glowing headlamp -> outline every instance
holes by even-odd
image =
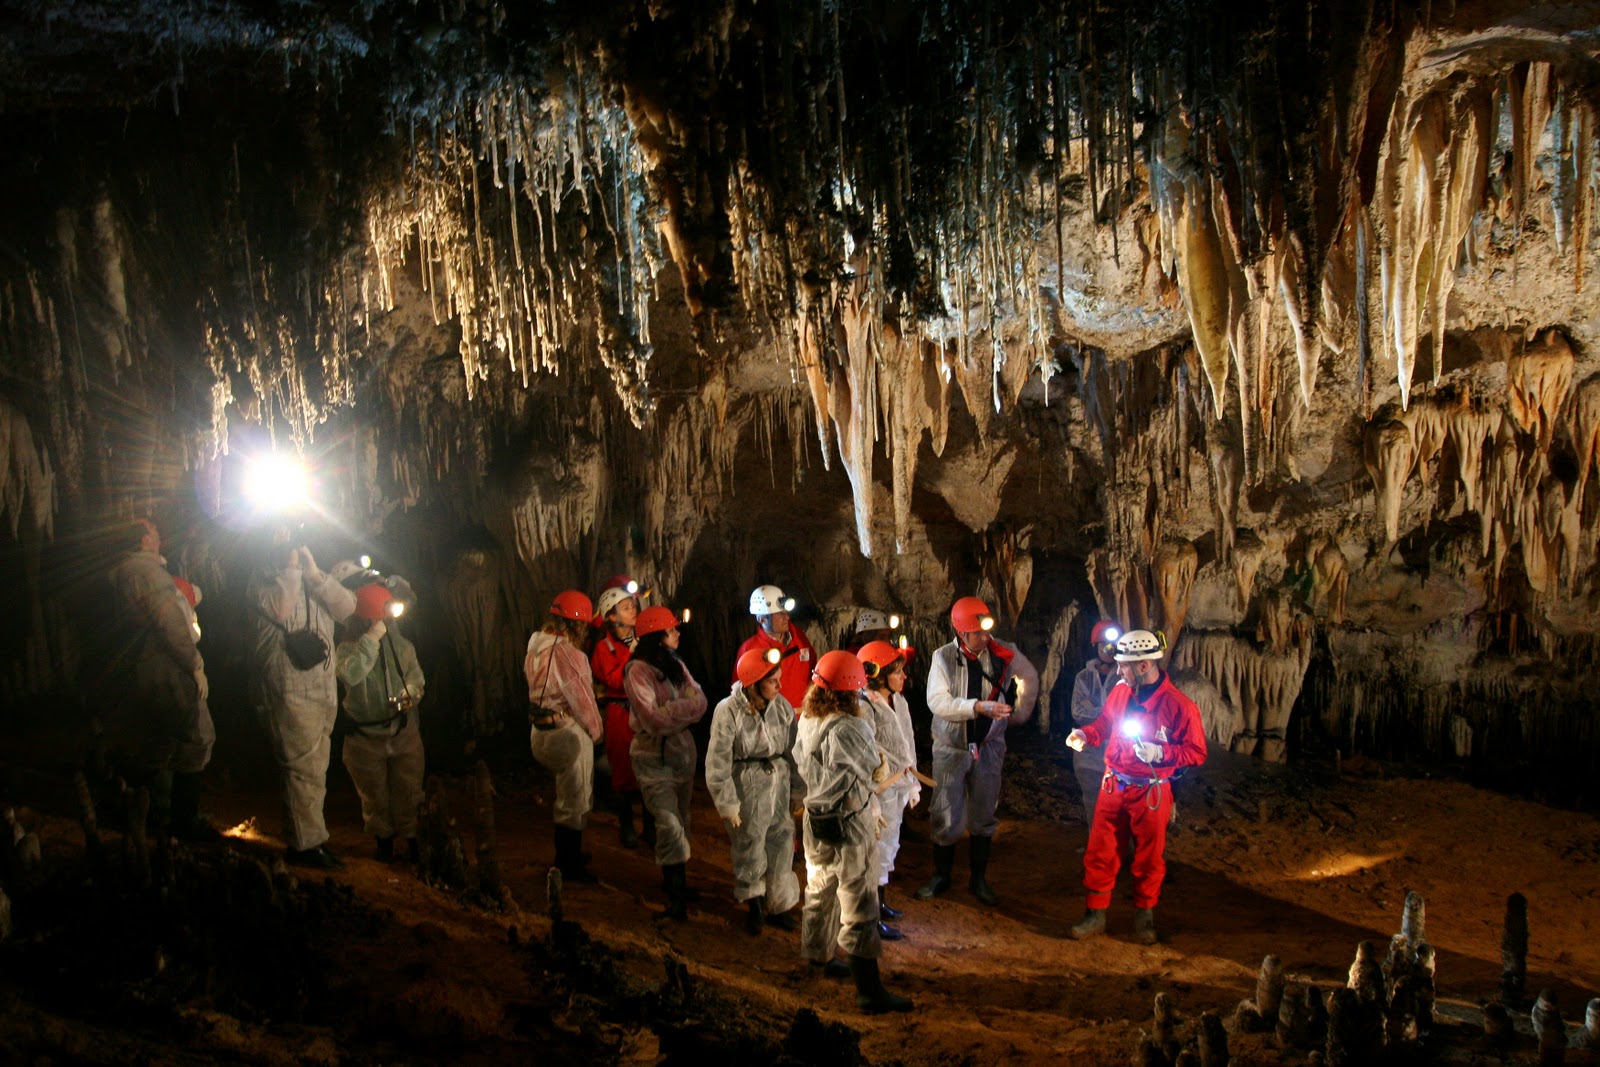
[[[980,616],[978,621],[979,629],[986,632],[992,630],[995,624],[994,618],[988,615]]]
[[[909,638],[903,634],[898,639],[898,647],[902,650],[909,648]]]
[[[405,613],[405,607],[404,603],[398,600],[391,600],[386,606],[386,612],[392,618],[398,619]]]
[[[891,629],[896,629],[900,627],[902,620],[898,614],[891,614],[888,618],[888,627]]]
[[[372,568],[372,556],[364,554],[358,557],[356,561],[361,569],[367,570]]]
[[[785,597],[781,602],[781,607],[783,611],[787,613],[793,611],[796,605],[796,600],[792,597]]]
[[[639,583],[635,580],[629,580],[623,588],[630,595],[637,595],[639,592]]]
[[[774,665],[780,663],[782,656],[778,649],[774,648],[768,648],[765,653],[764,658],[767,663]]]
[[[1106,629],[1103,634],[1102,643],[1115,643],[1122,635],[1120,630],[1113,626]]]
[[[1141,740],[1143,733],[1143,722],[1136,718],[1124,718],[1121,724],[1120,731],[1123,737],[1133,740]]]
[[[692,609],[685,607],[682,612],[680,622],[683,623],[690,623],[692,616]]]
[[[274,452],[257,457],[250,462],[246,470],[244,490],[246,496],[254,507],[264,512],[293,512],[308,502],[308,477],[302,465],[293,457]]]

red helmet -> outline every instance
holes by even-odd
[[[622,589],[630,595],[638,595],[641,590],[640,583],[626,575],[619,574],[611,577],[606,583],[602,590],[617,589]]]
[[[549,613],[567,619],[579,621],[587,621],[593,617],[594,611],[590,598],[584,593],[574,590],[568,590],[557,594],[550,606]]]
[[[356,606],[355,613],[357,617],[369,621],[381,619],[386,615],[389,603],[394,599],[390,590],[379,582],[361,586],[356,592]]]
[[[1121,629],[1115,621],[1107,619],[1102,619],[1093,626],[1091,633],[1091,643],[1097,646],[1106,643],[1115,643],[1122,634]]]
[[[863,665],[868,678],[877,678],[886,674],[894,663],[904,658],[903,650],[898,648],[886,641],[871,641],[861,648],[857,654]]]
[[[638,616],[635,623],[635,633],[639,638],[652,633],[667,631],[678,626],[679,621],[672,611],[662,606],[653,606],[643,610]]]
[[[781,662],[781,655],[777,649],[769,647],[765,649],[752,649],[739,656],[736,667],[736,676],[741,685],[747,688],[751,687],[778,669]]]
[[[812,681],[821,688],[836,691],[856,691],[866,687],[867,675],[860,659],[854,654],[836,649],[821,656],[812,675]]]
[[[180,576],[173,576],[173,582],[177,589],[185,598],[192,609],[197,607],[200,597],[199,591],[186,579]]]
[[[952,607],[950,615],[952,624],[956,630],[961,632],[988,631],[993,629],[995,621],[986,603],[978,597],[967,596],[958,599]]]

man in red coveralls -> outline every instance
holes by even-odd
[[[591,652],[591,664],[604,722],[606,752],[610,768],[614,807],[618,818],[620,844],[628,848],[637,847],[640,837],[633,825],[633,797],[639,793],[629,750],[634,735],[629,723],[629,708],[622,681],[623,669],[637,640],[634,625],[640,610],[637,583],[624,576],[616,576],[598,597],[596,609],[604,631]],[[654,845],[653,819],[641,801],[640,805],[646,843]]]
[[[1197,706],[1180,692],[1158,664],[1167,649],[1163,634],[1135,629],[1117,640],[1115,658],[1124,685],[1115,687],[1107,697],[1100,718],[1070,733],[1065,743],[1075,751],[1106,745],[1106,768],[1084,858],[1087,911],[1070,932],[1073,939],[1085,939],[1105,932],[1106,912],[1123,855],[1131,838],[1135,849],[1131,865],[1134,882],[1134,939],[1142,945],[1157,942],[1154,914],[1165,872],[1164,843],[1172,804],[1171,779],[1178,769],[1203,763],[1208,751]]]
[[[774,648],[780,653],[780,692],[797,711],[802,707],[815,665],[816,655],[810,643],[802,632],[791,626],[789,611],[793,610],[795,602],[774,585],[762,585],[752,592],[749,604],[750,614],[756,618],[760,627],[756,634],[741,644],[734,659],[736,663],[747,651]]]

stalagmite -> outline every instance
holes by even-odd
[[[1491,1002],[1483,1005],[1483,1034],[1485,1042],[1489,1047],[1503,1050],[1510,1045],[1515,1038],[1515,1030],[1507,1009],[1501,1003]]]
[[[1430,1030],[1434,1024],[1436,996],[1436,969],[1435,952],[1432,946],[1424,942],[1418,944],[1413,965],[1413,975],[1416,981],[1416,1015],[1419,1028],[1424,1031]]]
[[[1165,631],[1170,645],[1175,645],[1179,639],[1188,610],[1190,595],[1198,565],[1198,555],[1194,546],[1187,542],[1166,542],[1158,549],[1152,562],[1155,584],[1161,610],[1160,626]]]
[[[1154,1018],[1151,1038],[1169,1059],[1178,1047],[1176,1012],[1171,996],[1165,992],[1158,992],[1154,999]]]
[[[1376,1001],[1380,1002],[1384,1000],[1383,977],[1375,941],[1365,940],[1358,944],[1357,954],[1350,968],[1347,985],[1363,1002]]]
[[[1208,1010],[1202,1013],[1200,1021],[1200,1032],[1198,1044],[1201,1067],[1227,1067],[1230,1061],[1229,1043],[1222,1019],[1216,1012]]]
[[[1501,1001],[1507,1008],[1518,1008],[1524,1003],[1526,982],[1526,961],[1529,937],[1526,898],[1520,893],[1513,893],[1508,897],[1501,946],[1502,973],[1501,982]]]
[[[1577,1042],[1580,1047],[1592,1050],[1600,1050],[1600,998],[1589,1000],[1586,1008],[1584,1025],[1578,1036]]]
[[[1540,1067],[1560,1067],[1564,1060],[1567,1043],[1565,1027],[1554,992],[1548,988],[1540,991],[1530,1013],[1530,1020],[1538,1045]]]
[[[1267,955],[1262,961],[1257,980],[1255,996],[1255,1004],[1262,1018],[1270,1025],[1278,1018],[1284,994],[1285,979],[1279,958],[1275,955]]]
[[[1414,956],[1421,944],[1426,940],[1425,921],[1425,905],[1422,895],[1416,891],[1408,891],[1404,900],[1401,929],[1401,934],[1404,938],[1407,949]]]
[[[1337,988],[1330,995],[1327,1027],[1326,1060],[1327,1067],[1366,1067],[1379,1061],[1383,1051],[1385,1032],[1384,1004],[1380,996],[1365,1000],[1354,988]]]
[[[1412,971],[1412,956],[1404,934],[1396,934],[1391,939],[1390,945],[1381,967],[1385,985],[1391,996],[1396,983]]]

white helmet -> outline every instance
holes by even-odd
[[[363,555],[359,560],[342,560],[334,564],[328,571],[329,576],[347,587],[352,589],[377,577],[379,573],[371,567],[371,558]]]
[[[786,597],[781,589],[773,585],[761,585],[750,594],[749,613],[754,616],[765,616],[780,612],[791,612],[795,606],[794,598]]]
[[[633,599],[637,602],[635,594],[629,592],[623,587],[613,587],[605,590],[600,594],[596,603],[596,613],[602,619],[624,600]]]
[[[892,626],[883,613],[872,609],[867,609],[860,612],[857,617],[854,632],[858,634],[863,632],[888,629]]]
[[[1127,663],[1161,659],[1167,650],[1167,642],[1163,632],[1142,630],[1129,631],[1117,640],[1116,645],[1115,660],[1120,663]]]

